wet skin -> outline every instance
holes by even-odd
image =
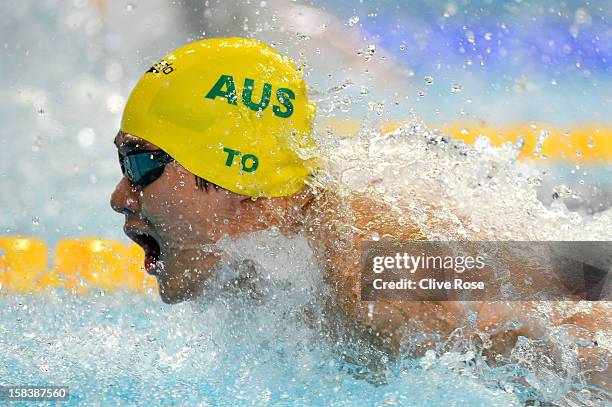
[[[195,176],[174,161],[167,164],[161,177],[145,187],[134,186],[124,175],[112,195],[111,204],[114,210],[125,215],[124,231],[133,240],[144,248],[147,259],[147,271],[158,278],[161,299],[167,303],[176,303],[198,296],[219,258],[201,245],[214,244],[224,235],[234,236],[268,228],[275,224],[285,233],[295,232],[301,225],[300,215],[293,219],[291,213],[303,213],[308,207],[323,216],[308,229],[310,243],[323,259],[334,259],[324,262],[326,280],[336,295],[336,300],[345,317],[372,328],[388,340],[387,344],[394,350],[399,350],[401,337],[400,330],[412,320],[422,321],[427,329],[447,334],[462,324],[467,304],[451,301],[441,302],[378,303],[373,314],[368,315],[367,303],[359,300],[359,275],[354,253],[359,253],[359,242],[371,235],[372,230],[380,231],[388,227],[387,234],[401,240],[419,239],[419,229],[396,225],[395,216],[386,208],[380,208],[367,201],[351,200],[350,204],[358,236],[353,236],[346,245],[337,245],[346,232],[334,231],[334,219],[341,211],[334,200],[312,204],[307,195],[287,198],[252,199],[220,188],[209,187],[207,191],[198,187]],[[479,314],[478,331],[491,333],[494,344],[491,354],[502,353],[511,349],[518,335],[540,337],[542,332],[538,321],[527,316],[534,310],[530,302],[506,303],[478,302],[470,306]],[[592,312],[577,314],[567,319],[552,316],[555,325],[568,323],[588,330],[591,334],[605,326],[609,326],[610,312],[594,305]],[[120,154],[158,150],[156,146],[137,137],[120,132],[114,140]],[[522,328],[509,330],[504,327],[509,321],[522,320]],[[580,355],[593,360],[598,349],[582,349]],[[600,378],[593,381],[607,388],[607,381]]]
[[[254,202],[248,197],[238,195],[224,189],[211,187],[206,190],[198,187],[195,176],[174,160],[166,165],[163,173],[158,179],[146,186],[136,186],[124,175],[117,185],[111,197],[111,208],[125,216],[124,232],[145,250],[147,272],[157,276],[161,299],[167,303],[176,303],[198,295],[218,258],[209,250],[203,249],[201,245],[214,244],[224,235],[235,236],[245,232],[252,232],[269,226],[275,220],[266,213],[267,205],[261,200]],[[159,150],[156,146],[135,136],[120,132],[114,141],[120,155],[136,151],[148,151]]]

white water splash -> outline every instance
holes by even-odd
[[[339,139],[325,138],[321,140],[325,169],[317,179],[317,183],[346,194],[353,192],[368,194],[374,198],[395,206],[410,209],[413,219],[430,240],[450,240],[459,238],[478,240],[612,240],[612,209],[588,216],[569,211],[562,202],[555,201],[548,208],[537,197],[537,188],[542,176],[537,170],[520,165],[516,160],[522,146],[508,142],[499,147],[494,147],[486,137],[479,137],[472,146],[453,139],[437,131],[431,130],[414,115],[408,123],[388,134],[383,134],[370,125],[363,128],[357,136]],[[436,229],[431,227],[437,219],[454,225],[454,228]]]

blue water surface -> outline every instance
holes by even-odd
[[[155,405],[412,405],[478,406],[483,405],[519,405],[519,397],[496,386],[487,385],[468,370],[443,363],[421,363],[417,361],[395,364],[386,371],[387,384],[377,385],[356,377],[334,351],[316,338],[316,332],[308,329],[292,317],[266,316],[257,312],[222,310],[213,304],[208,310],[185,304],[174,306],[163,305],[155,296],[145,296],[119,292],[105,295],[95,294],[79,297],[58,293],[41,294],[37,296],[1,297],[0,346],[3,362],[0,366],[1,385],[49,384],[70,386],[70,400],[66,405],[99,405],[122,404]]]

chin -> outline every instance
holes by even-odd
[[[177,287],[167,283],[158,278],[159,294],[162,301],[167,304],[177,304],[194,298],[198,295],[195,291],[186,287]]]
[[[167,293],[163,293],[160,289],[160,297],[161,299],[164,303],[172,305],[173,304],[177,304],[186,301],[187,299],[180,296],[168,295]]]
[[[210,275],[211,269],[213,264],[205,264],[201,263],[197,264],[185,260],[186,255],[182,257],[172,257],[164,261],[165,267],[158,269],[157,278],[159,290],[159,294],[163,302],[170,304],[174,304],[193,299],[201,295],[206,281]],[[184,272],[190,269],[194,270],[197,267],[201,271]],[[210,259],[216,263],[218,259],[212,255]]]

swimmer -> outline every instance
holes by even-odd
[[[528,317],[535,305],[525,302],[508,303],[414,302],[376,302],[373,310],[359,296],[360,272],[357,252],[373,232],[400,240],[422,240],[423,236],[417,225],[400,224],[388,205],[357,196],[343,199],[311,182],[313,174],[320,169],[316,159],[316,144],[312,132],[316,106],[308,100],[306,84],[291,61],[270,47],[251,39],[231,38],[205,40],[189,44],[167,55],[144,74],[130,95],[115,141],[123,175],[111,198],[111,208],[125,216],[124,233],[144,249],[146,271],[158,278],[160,296],[165,303],[176,303],[200,296],[220,257],[209,250],[224,236],[236,237],[276,226],[284,235],[305,234],[318,258],[327,283],[335,294],[339,312],[374,336],[382,337],[387,348],[396,352],[401,346],[405,328],[413,320],[421,321],[425,329],[447,335],[462,325],[470,311],[479,313],[475,330],[489,333],[494,343],[491,353],[511,348],[519,335],[541,337],[541,325]],[[566,319],[560,317],[554,323],[570,323],[593,332],[599,326],[609,326],[609,315],[594,305],[593,312],[577,313]],[[509,327],[509,322],[523,318],[518,327]]]

